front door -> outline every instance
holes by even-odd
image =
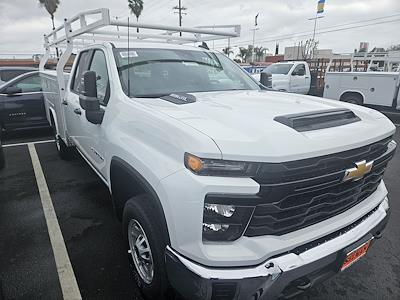
[[[307,86],[307,82],[309,82],[306,78],[307,74],[306,73],[306,68],[304,64],[298,64],[294,69],[291,74],[290,83],[290,91],[294,93],[305,94],[308,92],[309,86]]]
[[[71,108],[72,112],[69,112],[70,117],[75,118],[74,139],[74,141],[82,155],[88,160],[97,171],[104,175],[105,173],[105,157],[103,140],[104,142],[104,130],[102,124],[98,125],[90,123],[86,118],[84,109],[79,106],[79,93],[73,96],[73,101],[71,101]],[[106,109],[110,95],[110,85],[105,53],[99,49],[88,52],[87,61],[87,68],[82,68],[86,70],[95,71],[97,76],[97,95],[102,109]],[[78,82],[82,82],[82,76],[84,72],[82,72],[80,76],[81,80]]]
[[[28,75],[16,80],[5,86],[3,88],[0,92],[0,110],[2,126],[9,129],[31,127],[48,124],[45,112],[44,99],[41,86],[41,80],[39,74],[37,73],[33,75]],[[14,87],[19,89],[19,92],[14,94],[5,94],[5,89],[9,87]]]

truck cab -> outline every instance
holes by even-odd
[[[271,74],[272,77],[271,86],[268,86],[274,90],[275,90],[293,93],[304,94],[308,94],[310,89],[311,81],[311,76],[309,66],[307,62],[303,61],[295,61],[291,62],[283,62],[275,63],[269,66],[261,72]]]

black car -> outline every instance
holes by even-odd
[[[34,71],[19,76],[8,82],[0,87],[0,129],[7,131],[24,128],[45,127],[49,126],[46,115],[41,83],[41,79],[38,71]]]
[[[37,70],[36,68],[28,67],[0,67],[0,86],[22,74],[34,71],[38,71]]]

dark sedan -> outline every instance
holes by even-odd
[[[40,127],[45,127],[49,126],[46,116],[40,76],[38,71],[33,71],[35,72],[26,73],[15,78],[0,87],[0,129],[8,131],[16,129]]]

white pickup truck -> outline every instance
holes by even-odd
[[[311,82],[311,78],[310,69],[308,63],[304,61],[292,61],[290,62],[281,62],[275,63],[271,65],[264,69],[261,73],[252,75],[254,76],[252,77],[259,81],[261,80],[261,74],[266,73],[270,75],[272,80],[266,85],[274,90],[293,93],[302,94],[308,94],[310,90]]]
[[[124,238],[138,286],[148,299],[167,299],[174,290],[189,300],[256,299],[272,299],[295,296],[335,273],[343,271],[366,254],[369,247],[381,237],[389,216],[388,192],[382,179],[384,172],[396,149],[396,144],[392,139],[396,127],[383,115],[371,109],[341,102],[265,90],[243,70],[221,53],[197,47],[180,45],[184,42],[204,41],[206,33],[209,39],[236,35],[200,28],[165,28],[170,32],[182,31],[184,35],[145,33],[130,46],[117,46],[111,42],[85,44],[78,53],[69,80],[65,80],[63,69],[71,51],[86,35],[90,41],[105,36],[102,27],[120,26],[115,41],[127,34],[123,27],[134,26],[150,29],[164,29],[160,26],[111,20],[107,9],[77,15],[45,37],[47,50],[41,65],[48,116],[55,129],[58,150],[63,158],[67,158],[71,148],[75,148],[109,188],[117,217],[122,221]],[[43,71],[50,47],[66,47],[55,71]],[[144,42],[151,37],[175,41],[179,44]],[[101,19],[94,21],[96,12]],[[133,30],[132,37],[140,36]],[[81,23],[71,27],[76,20]]]

